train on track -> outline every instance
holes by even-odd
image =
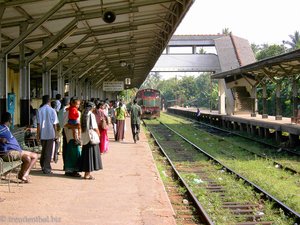
[[[156,118],[160,116],[161,104],[161,94],[159,90],[151,89],[141,89],[136,93],[137,104],[141,106],[142,110],[142,113],[141,118],[144,119],[151,119]]]

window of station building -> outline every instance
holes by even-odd
[[[164,49],[163,54],[216,54],[217,56],[217,52],[215,46],[169,46],[168,49]]]
[[[217,52],[215,46],[197,46],[196,49],[196,54],[217,54]]]
[[[189,47],[184,46],[186,47],[176,46],[178,47],[169,47],[169,54],[192,54],[193,52],[193,48],[188,46]]]

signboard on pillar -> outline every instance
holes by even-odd
[[[125,85],[130,85],[131,83],[131,79],[129,78],[125,78]]]
[[[124,89],[124,82],[122,81],[111,81],[107,82],[103,82],[103,91],[109,91],[113,92],[118,91],[123,91]]]

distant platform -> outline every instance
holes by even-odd
[[[300,145],[299,141],[300,129],[300,125],[292,122],[292,119],[289,117],[283,117],[279,120],[274,116],[269,116],[266,118],[262,118],[262,115],[258,114],[254,117],[249,113],[240,114],[236,115],[230,115],[220,114],[216,111],[202,110],[200,108],[201,115],[200,120],[219,126],[227,128],[236,130],[245,131],[252,134],[256,134],[262,137],[268,137],[273,136],[277,142],[284,142],[288,141],[292,147]],[[168,112],[185,116],[191,118],[196,118],[196,108],[172,107],[168,108]]]

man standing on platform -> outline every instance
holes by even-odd
[[[51,169],[52,171],[51,165],[50,165],[54,141],[57,137],[57,128],[58,120],[56,111],[50,106],[50,99],[49,95],[44,95],[42,98],[42,105],[39,109],[38,111],[37,134],[37,138],[41,141],[42,149],[40,160],[40,164],[43,172],[45,174],[52,174]]]
[[[142,112],[142,111],[141,107],[137,104],[137,100],[135,98],[131,107],[130,113],[131,117],[131,125],[132,133],[134,141],[134,143],[139,140],[140,124],[140,120]]]

